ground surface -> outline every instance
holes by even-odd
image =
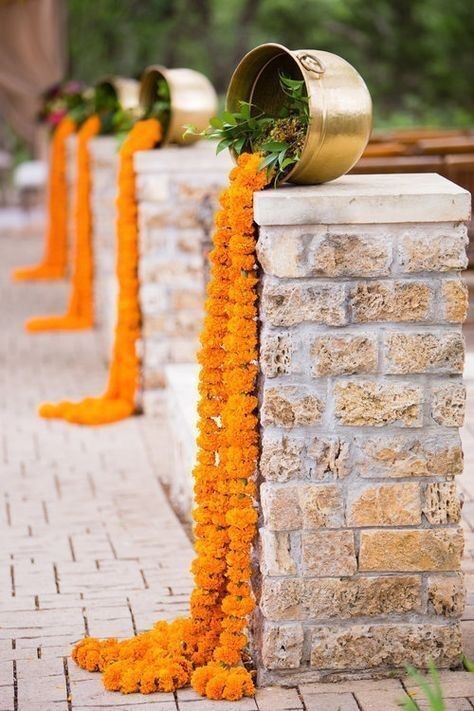
[[[200,699],[190,690],[148,697],[139,695],[121,696],[103,691],[100,677],[80,671],[69,658],[71,645],[86,633],[97,636],[130,636],[151,626],[155,620],[185,614],[190,586],[189,566],[193,549],[158,483],[159,466],[166,466],[166,437],[161,423],[136,417],[110,427],[94,429],[41,420],[35,410],[41,400],[100,394],[105,384],[106,372],[94,333],[26,335],[21,325],[27,316],[62,311],[67,293],[64,284],[14,285],[8,280],[11,267],[36,260],[40,242],[22,236],[15,238],[0,237],[0,546],[0,711],[62,711],[109,708],[123,711],[137,707],[158,711],[256,710],[265,711],[390,711],[398,708],[408,682],[395,679],[330,685],[308,684],[295,689],[262,689],[255,698],[236,703],[216,702]],[[467,654],[474,658],[474,381],[470,382],[472,399],[464,435],[466,470],[461,486],[465,498],[466,566],[469,597],[464,626]],[[451,672],[442,674],[448,711],[474,710],[474,674]]]

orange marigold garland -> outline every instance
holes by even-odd
[[[75,202],[75,217],[74,221],[75,231],[72,280],[68,306],[66,314],[62,315],[42,316],[29,319],[25,325],[27,331],[34,332],[56,330],[79,330],[91,328],[93,324],[93,267],[91,233],[92,219],[90,201],[91,178],[90,169],[89,140],[100,132],[100,120],[97,115],[93,115],[85,121],[78,133],[77,142],[77,178]]]
[[[153,148],[161,139],[161,126],[155,118],[136,123],[129,133],[120,150],[120,162],[118,182],[119,190],[117,201],[118,216],[117,223],[117,270],[119,289],[114,346],[107,387],[105,392],[101,397],[87,398],[79,402],[61,402],[57,404],[43,404],[39,411],[41,416],[48,418],[60,418],[78,424],[96,425],[110,423],[130,416],[134,412],[136,390],[139,378],[139,363],[136,351],[136,342],[140,335],[140,312],[138,296],[138,243],[137,210],[135,194],[135,177],[133,161],[134,154],[138,151]],[[87,275],[92,290],[92,268]]]
[[[66,139],[76,131],[76,123],[71,119],[65,116],[60,122],[55,130],[51,143],[49,165],[48,204],[48,222],[45,240],[45,249],[43,259],[38,265],[21,267],[14,270],[12,277],[14,281],[20,281],[58,279],[65,278],[67,269],[68,219],[68,193],[66,163]]]
[[[244,154],[230,174],[230,184],[220,198],[222,208],[217,215],[213,250],[210,255],[211,273],[203,332],[201,336],[198,423],[199,431],[197,461],[194,471],[196,556],[192,568],[195,586],[191,596],[191,617],[170,622],[158,622],[152,630],[125,641],[86,638],[74,648],[73,657],[80,666],[91,671],[102,671],[105,688],[123,693],[171,691],[191,683],[197,692],[211,699],[236,700],[255,691],[251,675],[242,664],[242,655],[247,645],[247,620],[255,605],[250,586],[251,566],[251,543],[255,533],[257,516],[253,503],[255,492],[254,476],[258,452],[258,435],[255,390],[257,371],[257,330],[255,241],[253,219],[253,194],[267,184],[266,172],[259,170],[261,156]]]

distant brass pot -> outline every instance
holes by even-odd
[[[129,110],[134,110],[138,109],[139,103],[139,82],[135,79],[117,76],[109,76],[111,77],[106,77],[96,83],[95,88],[102,87],[110,88],[115,94],[122,109]]]
[[[199,136],[188,136],[183,139],[184,126],[188,124],[195,126],[198,131],[204,130],[209,125],[209,119],[217,112],[217,95],[212,85],[204,75],[194,70],[185,68],[168,69],[158,65],[153,65],[145,69],[141,80],[140,91],[140,104],[143,111],[148,111],[156,100],[156,90],[159,79],[163,79],[169,87],[171,110],[168,125],[164,127],[164,143],[188,144],[199,140]]]
[[[304,79],[309,99],[310,119],[305,142],[298,162],[285,178],[285,181],[301,184],[316,184],[334,179],[348,172],[360,158],[369,140],[372,120],[372,102],[367,86],[359,74],[347,61],[332,53],[318,50],[290,50],[279,44],[270,43],[259,46],[244,56],[234,72],[229,85],[226,102],[228,111],[238,111],[240,100],[253,104],[254,112],[260,111],[276,116],[286,100],[279,83],[279,72],[296,79]]]

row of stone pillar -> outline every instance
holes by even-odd
[[[260,681],[282,683],[357,675],[384,674],[409,662],[424,667],[431,657],[439,667],[457,666],[462,658],[459,621],[465,601],[460,567],[463,547],[456,479],[463,467],[459,429],[463,422],[465,394],[462,379],[464,348],[461,327],[467,311],[467,290],[459,274],[465,267],[470,194],[437,175],[417,175],[347,176],[321,186],[271,189],[254,196],[261,280],[259,312],[260,346],[259,402],[261,431],[259,478],[259,535],[256,544],[254,589],[259,603],[251,628]],[[142,398],[145,414],[162,414],[166,397],[164,368],[170,363],[193,363],[201,324],[206,277],[206,257],[218,193],[226,183],[230,160],[226,152],[216,157],[213,145],[201,143],[189,148],[169,147],[136,155],[140,237],[140,300],[142,312]],[[110,350],[116,290],[114,270],[114,204],[118,148],[114,138],[100,137],[91,141],[97,313],[105,358]]]

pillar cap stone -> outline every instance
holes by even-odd
[[[173,145],[164,147],[159,150],[140,151],[135,154],[134,161],[135,170],[139,173],[152,173],[165,171],[169,174],[185,172],[204,173],[219,171],[229,172],[234,164],[228,151],[223,151],[216,156],[216,146],[214,142],[203,140],[188,146],[179,146]]]
[[[276,190],[270,189],[254,195],[254,219],[259,226],[272,225],[357,224],[425,222],[463,222],[469,220],[471,207],[470,193],[446,178],[434,173],[415,174],[378,174],[346,175],[336,180],[321,185],[309,186],[287,185]]]

